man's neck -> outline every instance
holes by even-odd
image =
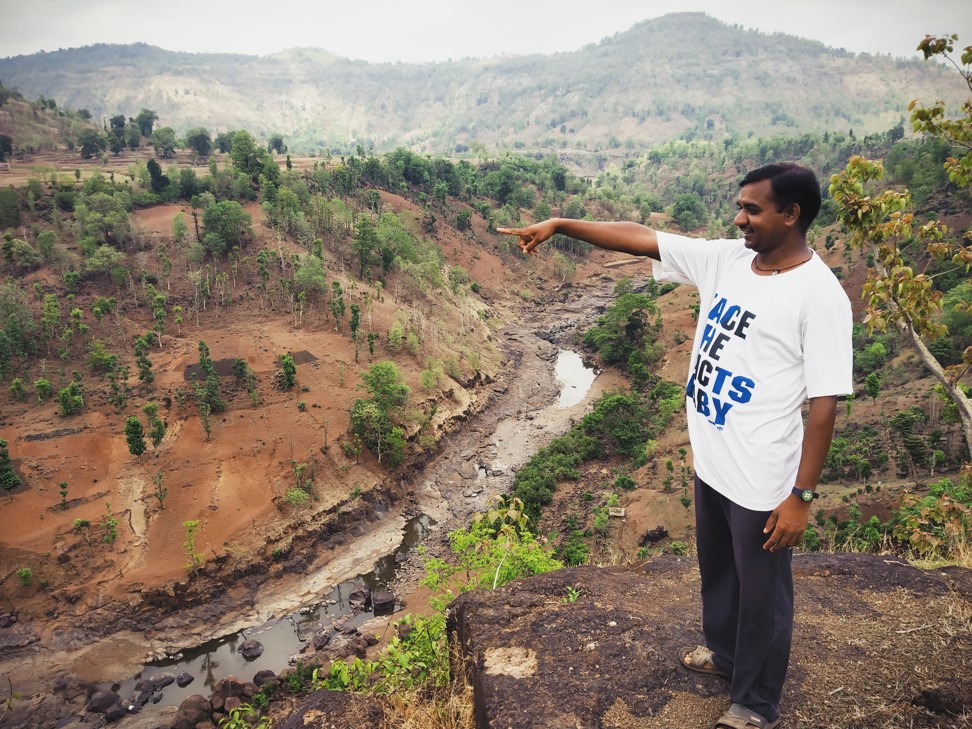
[[[806,243],[806,239],[802,237],[775,247],[767,251],[757,253],[757,263],[763,268],[783,268],[808,259],[812,255],[812,251]]]

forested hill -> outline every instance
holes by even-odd
[[[294,49],[268,56],[177,53],[146,45],[100,45],[0,59],[0,80],[31,98],[43,95],[70,109],[87,108],[98,118],[119,114],[134,116],[142,106],[158,111],[162,124],[181,130],[200,125],[213,129],[246,128],[259,134],[283,133],[294,151],[352,150],[359,144],[381,150],[404,144],[418,151],[449,153],[463,146],[549,151],[635,149],[683,135],[696,138],[799,133],[824,130],[863,133],[886,130],[898,123],[912,97],[939,98],[957,103],[963,90],[956,77],[935,64],[850,53],[789,35],[762,33],[724,24],[701,13],[679,13],[640,23],[628,30],[574,52],[417,64],[374,64],[342,58],[318,49]],[[916,43],[925,30],[916,28]]]

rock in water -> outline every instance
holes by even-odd
[[[259,657],[263,653],[264,649],[263,645],[258,641],[252,639],[248,639],[241,644],[238,650],[246,660],[253,660]]]
[[[376,615],[388,613],[393,611],[395,606],[395,596],[391,593],[386,591],[382,591],[372,595],[373,605],[373,610]]]

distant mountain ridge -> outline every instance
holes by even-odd
[[[770,35],[725,24],[701,13],[678,13],[643,22],[580,50],[547,55],[511,56],[422,64],[374,64],[340,57],[323,50],[298,48],[267,56],[173,52],[147,45],[99,45],[0,59],[0,80],[31,98],[44,95],[69,108],[88,108],[97,118],[122,113],[132,117],[144,106],[159,112],[161,124],[181,130],[203,125],[213,131],[244,127],[260,135],[283,133],[294,151],[351,150],[358,144],[382,150],[402,145],[424,152],[450,153],[463,145],[532,151],[638,149],[682,135],[700,138],[835,131],[863,134],[889,129],[905,116],[911,98],[939,99],[957,104],[963,95],[954,75],[935,64],[851,53],[780,33]]]

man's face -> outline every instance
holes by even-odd
[[[746,247],[758,252],[766,252],[779,246],[791,232],[795,220],[791,209],[778,212],[772,193],[771,182],[767,179],[746,185],[741,188],[737,201],[739,211],[733,222],[737,225],[745,240]]]

